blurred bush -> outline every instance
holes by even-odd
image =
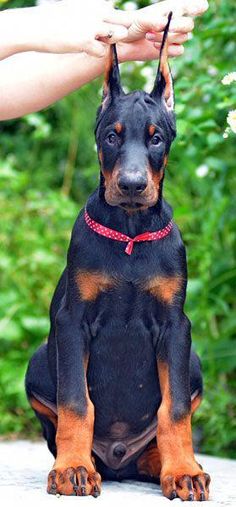
[[[236,27],[233,21],[235,13],[234,1],[216,0],[202,19],[196,21],[195,37],[186,45],[185,55],[172,63],[175,85],[178,137],[173,146],[165,182],[165,197],[173,206],[175,219],[182,231],[188,254],[189,278],[186,311],[192,320],[194,344],[202,359],[205,384],[205,398],[195,417],[195,426],[200,451],[233,457],[236,453],[236,421],[235,417],[236,359],[235,334],[236,323],[235,302],[236,269],[235,264],[235,153],[236,137],[231,133],[227,139],[223,138],[228,111],[236,106],[236,86],[223,86],[221,81],[225,74],[236,69]],[[101,80],[97,80],[45,111],[0,125],[0,202],[1,214],[0,237],[1,246],[0,259],[1,292],[0,299],[0,336],[1,340],[0,375],[0,434],[35,435],[39,430],[32,412],[29,408],[24,393],[24,377],[27,361],[39,344],[46,338],[48,330],[48,309],[53,291],[65,263],[70,232],[78,211],[98,182],[98,167],[93,134],[95,113],[101,97]],[[157,63],[143,65],[130,63],[122,66],[123,81],[128,90],[150,87],[154,77]],[[15,0],[6,6],[23,6],[31,3]],[[140,7],[148,2],[139,2]]]

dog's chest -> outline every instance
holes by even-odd
[[[121,308],[128,307],[132,313],[133,306],[137,309],[137,303],[139,311],[142,307],[152,306],[153,300],[163,306],[172,304],[182,288],[183,280],[180,275],[156,270],[151,273],[147,268],[147,274],[136,276],[135,271],[126,273],[109,271],[105,269],[101,270],[82,270],[77,271],[76,278],[76,283],[80,298],[85,302],[92,303],[97,307],[103,307],[114,305],[115,314]]]
[[[99,310],[94,315],[94,319],[90,324],[91,337],[90,346],[90,356],[88,378],[89,391],[91,399],[96,407],[97,418],[96,425],[96,433],[102,434],[105,427],[105,434],[111,434],[114,423],[121,422],[128,425],[129,431],[133,432],[142,431],[151,421],[155,413],[157,402],[157,377],[155,353],[154,327],[149,316],[145,315],[144,309],[140,307],[140,303],[138,299],[128,302],[131,297],[131,291],[127,296],[127,300],[121,299],[116,300],[116,305],[110,296],[110,304],[98,306]]]

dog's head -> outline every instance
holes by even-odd
[[[164,175],[164,170],[171,144],[176,134],[175,124],[173,84],[167,56],[168,50],[167,36],[171,17],[171,13],[164,32],[160,55],[160,59],[157,74],[152,92],[149,94],[140,90],[125,95],[121,86],[116,49],[114,45],[110,48],[110,58],[105,77],[103,101],[98,111],[96,129],[96,139],[101,170],[102,178],[101,184],[104,188],[105,201],[112,206],[119,206],[130,211],[145,209],[156,204],[161,194],[162,182]]]

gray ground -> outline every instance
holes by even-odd
[[[127,481],[120,483],[111,482],[103,484],[102,495],[97,499],[90,497],[85,498],[71,497],[56,497],[49,495],[45,492],[45,486],[47,474],[53,462],[52,458],[44,442],[34,443],[27,441],[19,441],[15,442],[0,442],[0,503],[5,507],[16,505],[25,507],[48,506],[55,507],[77,505],[81,502],[84,506],[109,507],[127,507],[133,504],[137,507],[147,507],[151,506],[164,507],[176,507],[184,504],[178,499],[171,502],[163,497],[158,486],[150,484]],[[229,506],[236,507],[236,494],[235,490],[236,480],[236,461],[216,458],[201,455],[198,460],[210,474],[212,478],[211,497],[209,507]],[[191,507],[200,504],[191,501]]]

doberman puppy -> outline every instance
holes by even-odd
[[[187,277],[185,249],[178,228],[172,221],[172,210],[162,197],[164,174],[171,143],[176,135],[172,78],[167,59],[167,36],[171,14],[163,38],[159,66],[153,90],[150,94],[141,91],[125,94],[121,87],[115,46],[112,47],[105,81],[103,102],[97,113],[96,136],[101,173],[99,186],[80,213],[75,223],[69,248],[67,264],[53,296],[50,312],[51,326],[48,343],[41,346],[30,361],[26,377],[26,391],[31,404],[42,425],[45,439],[56,460],[48,479],[48,492],[54,494],[99,496],[101,489],[101,477],[114,480],[129,479],[156,481],[160,478],[163,494],[170,499],[178,497],[184,500],[208,500],[209,477],[194,458],[191,430],[191,415],[200,404],[202,393],[202,380],[199,359],[191,350],[190,322],[184,313]]]

